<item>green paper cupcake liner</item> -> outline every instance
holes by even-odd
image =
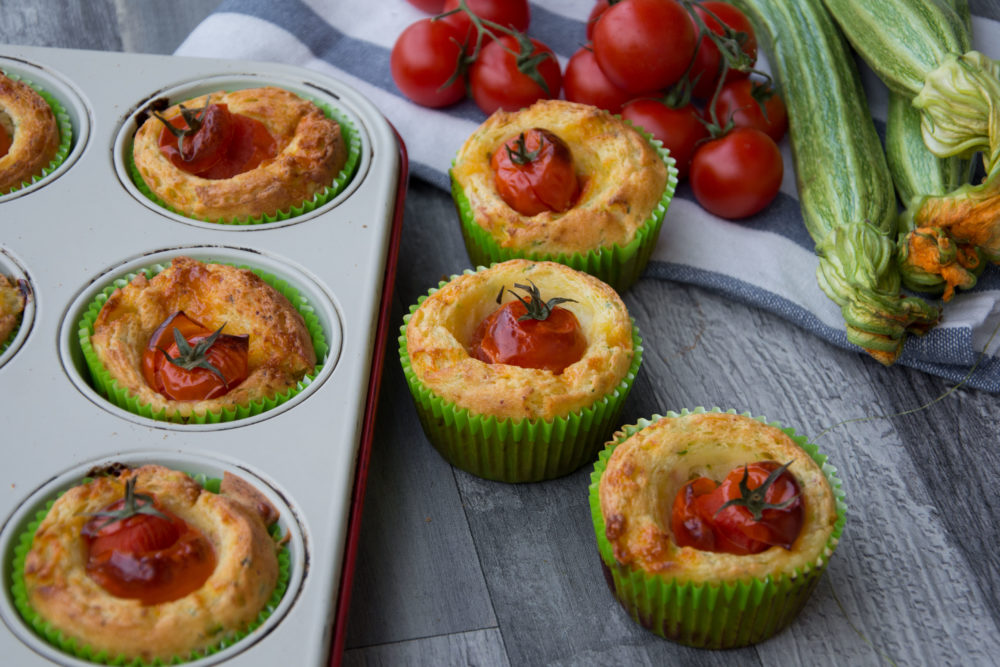
[[[270,599],[254,620],[242,630],[222,639],[215,645],[192,653],[186,656],[175,656],[167,662],[157,659],[149,662],[136,658],[130,661],[126,657],[95,650],[68,637],[39,615],[30,604],[23,576],[25,559],[32,546],[35,533],[54,503],[54,499],[47,502],[44,508],[37,512],[17,539],[13,551],[11,582],[11,591],[14,605],[25,622],[39,637],[66,654],[91,662],[107,665],[135,667],[156,667],[167,664],[182,664],[215,654],[243,640],[264,623],[278,607],[288,588],[291,572],[291,558],[288,547],[283,544],[278,551],[278,580]],[[199,474],[191,476],[207,490],[217,494],[222,480]],[[270,529],[271,537],[280,544],[282,537],[280,525],[274,524]],[[86,478],[81,482],[89,483],[92,479]]]
[[[229,264],[237,268],[250,270],[288,299],[303,317],[311,337],[318,362],[313,371],[305,376],[293,387],[282,393],[230,409],[225,409],[187,416],[168,415],[166,407],[155,412],[151,404],[141,402],[138,398],[114,379],[104,366],[90,342],[96,320],[103,305],[115,290],[126,286],[138,273],[132,272],[114,281],[103,289],[88,306],[78,324],[78,340],[90,373],[93,387],[104,397],[116,406],[140,416],[159,421],[193,424],[213,424],[229,422],[257,415],[283,404],[309,386],[321,370],[330,349],[321,323],[314,309],[295,287],[271,274],[247,265]],[[156,264],[141,270],[147,278],[151,278],[166,268],[169,264]]]
[[[13,73],[0,70],[8,78],[28,85],[45,100],[52,110],[58,127],[60,142],[54,157],[46,167],[38,174],[5,192],[0,192],[0,196],[13,193],[21,189],[31,185],[43,179],[57,169],[65,160],[72,148],[73,136],[72,122],[69,115],[63,106],[49,93],[31,81]]]
[[[638,329],[632,319],[633,360],[625,376],[616,388],[590,406],[566,416],[549,420],[513,419],[479,415],[442,398],[421,382],[412,367],[407,348],[406,327],[412,314],[435,289],[418,300],[405,317],[398,341],[400,361],[423,429],[430,442],[449,463],[467,472],[486,479],[514,483],[542,481],[563,476],[593,461],[600,448],[614,429],[641,363],[643,350]]]
[[[515,258],[522,258],[538,261],[554,261],[595,276],[621,293],[637,281],[648,263],[657,241],[668,206],[672,199],[678,182],[675,161],[661,142],[641,128],[634,126],[630,121],[625,121],[645,137],[661,157],[668,170],[667,182],[659,202],[643,225],[638,229],[632,241],[625,245],[615,245],[594,249],[585,253],[559,254],[543,253],[502,247],[488,231],[478,224],[463,189],[454,177],[453,169],[448,172],[451,178],[451,190],[467,251],[473,266],[485,266]]]
[[[357,169],[361,154],[361,141],[360,134],[350,119],[342,112],[318,100],[300,94],[299,96],[312,102],[323,111],[326,116],[339,124],[348,149],[348,156],[344,166],[330,186],[318,192],[311,198],[287,210],[252,218],[208,220],[180,212],[169,205],[151,190],[135,165],[131,149],[127,151],[126,159],[127,169],[134,184],[144,196],[159,206],[173,213],[205,222],[233,225],[255,225],[287,220],[313,211],[339,195],[351,181]]]
[[[591,477],[589,500],[597,544],[605,577],[616,598],[633,620],[659,636],[693,647],[719,649],[740,647],[760,642],[772,636],[790,624],[803,607],[822,575],[844,529],[847,509],[842,488],[835,469],[815,445],[779,423],[741,413],[745,416],[781,429],[819,465],[833,491],[838,517],[823,554],[813,566],[796,570],[793,574],[715,583],[682,581],[662,575],[648,573],[634,566],[618,564],[607,539],[599,495],[599,483],[613,449],[631,435],[659,420],[660,414],[622,428],[600,454]],[[670,418],[709,412],[723,412],[718,408],[666,413]]]

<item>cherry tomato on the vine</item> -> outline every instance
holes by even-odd
[[[747,506],[732,505],[723,509],[725,502],[744,497],[739,486],[745,475],[747,488],[752,491],[759,488],[781,465],[773,461],[761,461],[734,468],[719,485],[709,478],[701,477],[685,484],[675,497],[671,514],[671,528],[677,545],[689,546],[702,550],[742,555],[759,553],[775,546],[790,549],[801,531],[804,514],[799,484],[789,472],[783,470],[764,492],[763,502],[772,507],[760,511],[758,520]]]
[[[570,150],[563,140],[548,130],[534,128],[508,140],[492,155],[491,162],[496,187],[503,200],[522,215],[533,216],[546,211],[563,212],[572,206],[579,192],[579,186]]]
[[[687,13],[675,0],[624,0],[613,5],[602,14],[594,26],[593,35],[594,52],[602,70],[612,82],[631,93],[640,94],[661,90],[676,82],[685,72],[694,51],[696,36]]]
[[[746,34],[746,40],[742,45],[742,52],[748,56],[751,65],[757,61],[757,42],[753,26],[745,14],[737,8],[725,2],[709,0],[699,5],[695,5],[695,10],[712,32],[721,36],[724,31],[723,26],[707,12],[712,13],[731,29]],[[716,44],[706,35],[702,40],[696,51],[694,63],[689,75],[693,81],[697,77],[693,90],[695,96],[708,99],[714,93],[721,71],[722,57]],[[726,76],[726,82],[749,76],[749,72],[729,69]],[[697,37],[697,25],[695,31]]]
[[[780,96],[773,89],[749,79],[741,79],[724,84],[715,103],[716,112],[719,123],[723,125],[731,118],[736,127],[750,127],[760,130],[769,136],[776,142],[780,141],[786,132],[788,127],[787,110]]]
[[[709,138],[709,131],[701,120],[701,112],[691,104],[675,108],[657,100],[641,98],[632,101],[624,106],[621,113],[623,118],[644,129],[662,142],[676,162],[679,180],[687,179],[692,158],[699,144]]]
[[[610,6],[608,0],[597,0],[588,17],[586,28],[587,39],[592,41],[594,27],[596,23],[601,16]]]
[[[521,301],[511,301],[486,318],[477,328],[473,342],[473,357],[488,363],[500,363],[547,370],[559,374],[568,366],[581,358],[587,345],[576,316],[570,311],[555,305],[544,320],[530,318],[520,319],[528,310]]]
[[[445,87],[458,66],[463,50],[462,33],[453,25],[442,20],[433,20],[429,18],[417,21],[406,28],[395,41],[390,58],[390,68],[394,82],[407,98],[418,104],[429,107],[443,107],[459,101],[465,96],[465,83],[463,77],[458,77]]]
[[[568,61],[563,76],[564,95],[567,100],[595,106],[613,113],[621,112],[623,105],[632,99],[632,94],[618,87],[608,79],[600,68],[591,49],[585,46],[579,49]]]
[[[467,7],[478,17],[522,33],[527,32],[530,22],[530,8],[527,0],[466,0]],[[473,48],[476,37],[476,33],[472,26],[471,20],[465,12],[458,12],[442,19],[458,28],[464,42],[468,39],[468,49]],[[454,10],[460,6],[458,0],[445,0],[442,11],[446,12]],[[488,36],[484,36],[483,44],[490,40]]]
[[[704,143],[697,149],[692,160],[689,178],[696,200],[706,210],[722,218],[735,219],[750,216],[766,207],[776,196],[780,188],[783,174],[783,165],[780,152],[774,141],[764,133],[752,128],[735,128],[723,136]]]
[[[529,39],[533,48],[528,57],[533,59],[543,54],[548,54],[537,61],[536,70],[546,83],[547,90],[526,73],[518,68],[520,45],[516,37],[505,35],[483,47],[477,59],[471,67],[469,73],[472,96],[479,108],[488,115],[499,109],[514,111],[527,106],[540,99],[558,98],[561,90],[562,76],[559,64],[552,50],[536,39]]]
[[[442,12],[444,0],[406,0],[412,5],[427,13],[438,14]]]

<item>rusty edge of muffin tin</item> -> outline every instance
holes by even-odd
[[[283,515],[294,542],[291,585],[277,613],[249,637],[217,655],[187,664],[271,665],[294,655],[298,664],[338,664],[341,656],[385,341],[390,329],[389,307],[398,251],[407,173],[406,148],[393,128],[370,102],[350,86],[310,70],[277,64],[0,45],[0,67],[47,88],[66,108],[74,129],[74,142],[64,165],[33,185],[0,198],[0,270],[28,280],[32,293],[17,340],[0,358],[0,406],[28,427],[13,430],[0,485],[0,544],[4,581],[0,613],[8,631],[0,630],[0,654],[20,665],[83,662],[59,652],[33,634],[10,604],[9,577],[14,538],[33,512],[98,462],[159,462],[197,473],[230,470],[248,478],[289,510]],[[314,305],[331,347],[316,381],[292,400],[257,417],[213,426],[185,426],[144,419],[111,405],[91,388],[74,336],[73,319],[108,280],[182,253],[246,264],[285,278]],[[150,99],[223,86],[246,87],[275,84],[334,106],[356,124],[362,153],[353,179],[341,193],[311,213],[282,222],[232,226],[188,220],[154,205],[131,187],[121,164],[136,114]]]

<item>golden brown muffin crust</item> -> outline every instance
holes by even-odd
[[[17,282],[0,273],[0,344],[4,343],[18,325],[22,313],[26,304],[25,292]]]
[[[36,532],[32,546],[26,557],[24,575],[28,598],[34,610],[68,637],[96,649],[149,661],[157,658],[165,660],[218,644],[222,639],[245,628],[268,602],[278,579],[277,547],[256,507],[241,503],[242,498],[208,492],[184,473],[156,465],[149,465],[133,470],[125,470],[119,478],[106,476],[70,489],[55,502]],[[143,606],[138,600],[114,597],[86,574],[86,546],[79,532],[95,513],[124,496],[125,481],[134,475],[137,492],[154,495],[164,507],[200,532],[213,546],[218,565],[201,588],[175,601]]]
[[[477,414],[516,419],[548,419],[565,416],[593,404],[618,386],[628,371],[634,354],[631,321],[624,304],[614,290],[596,278],[557,263],[511,260],[481,271],[459,276],[428,297],[412,315],[406,327],[407,347],[412,367],[420,381],[442,398]],[[475,329],[482,320],[498,308],[496,297],[502,287],[513,288],[515,283],[526,284],[530,281],[537,285],[544,300],[558,296],[575,299],[576,303],[559,304],[576,315],[588,344],[583,357],[559,374],[546,370],[483,362],[470,356],[469,348]],[[515,298],[506,291],[502,299],[505,304]]]
[[[313,103],[283,89],[271,87],[232,91],[220,91],[182,102],[187,109],[200,108],[208,102],[226,104],[230,112],[247,116],[263,123],[276,142],[276,155],[255,168],[227,179],[205,179],[179,169],[158,149],[163,123],[150,115],[135,134],[132,156],[145,182],[156,195],[180,213],[209,221],[232,221],[271,215],[302,203],[330,185],[346,163],[347,149],[338,123],[330,119]],[[168,119],[180,114],[179,105],[174,105],[161,114]]]
[[[148,280],[141,272],[125,287],[114,291],[102,308],[95,322],[91,342],[96,353],[113,378],[141,401],[152,405],[155,413],[166,407],[168,416],[202,414],[247,404],[288,390],[314,369],[317,360],[311,337],[302,316],[286,298],[251,271],[222,264],[203,263],[181,255],[173,259],[170,267]],[[224,325],[223,333],[234,335],[249,334],[248,378],[225,395],[203,401],[177,401],[169,399],[148,386],[142,374],[142,356],[150,337],[169,316],[179,310],[212,331]]]
[[[11,134],[12,142],[6,155],[0,157],[0,194],[4,194],[41,173],[52,161],[57,153],[60,141],[59,131],[55,116],[49,104],[27,84],[11,79],[0,73],[0,124]]]
[[[657,206],[667,185],[667,168],[657,152],[641,134],[622,120],[596,107],[559,100],[543,100],[517,112],[496,111],[469,137],[457,154],[452,171],[453,177],[463,188],[477,223],[492,235],[501,247],[524,252],[555,255],[589,251],[629,243]],[[567,144],[572,154],[581,189],[577,202],[565,212],[543,212],[533,216],[524,216],[509,206],[498,194],[490,161],[494,152],[508,140],[536,127],[552,131]]]
[[[812,565],[827,557],[826,546],[838,518],[833,493],[820,467],[783,430],[746,416],[727,413],[707,413],[663,418],[632,435],[618,445],[610,457],[599,484],[600,502],[608,539],[618,563],[634,565],[649,573],[660,573],[686,581],[708,582],[787,574]],[[739,555],[701,551],[692,547],[679,547],[673,539],[670,520],[674,498],[682,486],[693,478],[704,476],[721,482],[731,469],[760,460],[793,461],[788,469],[800,486],[804,509],[803,527],[791,550],[776,546],[757,554]]]

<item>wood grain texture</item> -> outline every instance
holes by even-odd
[[[849,514],[844,537],[813,597],[790,628],[756,647],[724,652],[695,651],[657,638],[631,621],[619,607],[601,575],[587,503],[589,465],[564,478],[539,484],[509,485],[485,481],[451,468],[421,433],[397,360],[395,340],[389,341],[370,471],[344,662],[349,665],[732,665],[993,665],[1000,650],[1000,532],[996,518],[1000,512],[1000,398],[963,388],[921,410],[905,415],[948,391],[946,381],[901,367],[885,368],[865,356],[830,346],[778,317],[746,307],[704,289],[643,278],[624,298],[644,337],[645,359],[620,421],[627,424],[656,413],[702,405],[745,410],[780,421],[815,440],[837,468],[846,491]],[[0,43],[169,53],[216,3],[199,1],[91,0],[81,3],[0,0]],[[399,324],[404,311],[438,281],[469,267],[449,195],[415,180],[407,200],[393,317]],[[1000,17],[996,2],[973,0],[973,12]]]

